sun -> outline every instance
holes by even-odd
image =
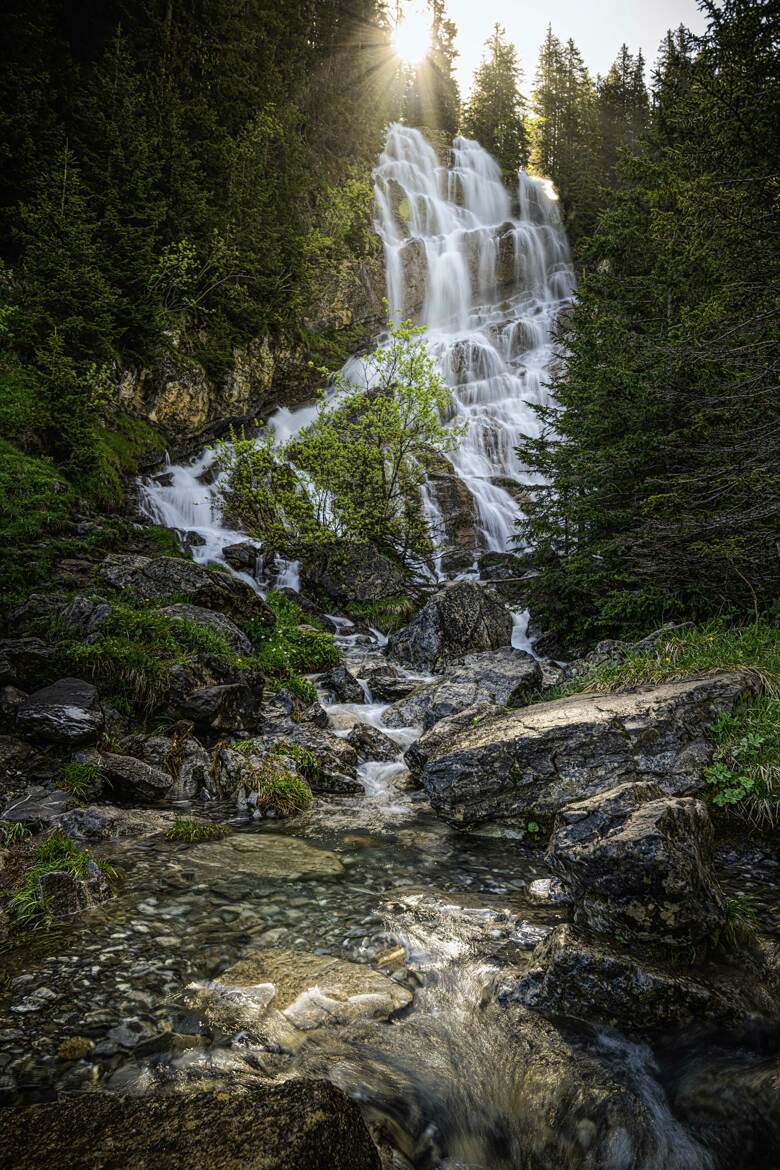
[[[409,65],[419,64],[429,53],[431,46],[431,21],[426,8],[416,7],[405,12],[399,19],[392,36],[392,46],[398,57]]]

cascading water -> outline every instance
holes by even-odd
[[[515,453],[521,436],[539,434],[539,421],[531,406],[549,401],[546,385],[553,356],[551,334],[556,318],[573,293],[574,274],[554,192],[549,182],[520,173],[516,198],[506,188],[497,164],[478,143],[460,137],[454,141],[449,169],[441,166],[434,151],[418,130],[392,124],[374,176],[381,234],[385,248],[388,298],[395,319],[412,318],[425,327],[426,340],[452,390],[452,417],[463,426],[463,436],[451,458],[453,472],[474,498],[474,552],[507,550],[514,538],[522,485],[532,482]],[[426,487],[426,512],[441,541],[445,538],[447,525],[434,483]]]

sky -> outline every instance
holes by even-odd
[[[524,92],[528,95],[535,70],[539,50],[548,24],[552,24],[553,32],[563,40],[572,37],[592,74],[606,73],[624,41],[634,53],[640,46],[651,67],[665,32],[683,23],[694,32],[704,31],[704,21],[694,0],[447,0],[447,12],[459,28],[458,47],[460,55],[457,65],[458,78],[464,95],[470,90],[473,73],[480,61],[484,43],[497,21],[504,26],[510,39],[516,44],[525,76]]]

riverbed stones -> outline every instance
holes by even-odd
[[[712,866],[713,831],[706,805],[691,797],[667,797],[655,783],[636,783],[623,785],[565,808],[558,813],[546,860],[575,901],[575,919],[597,933],[625,941],[654,942],[688,947],[715,933],[725,923],[725,900]]]
[[[434,595],[409,624],[389,637],[388,656],[418,669],[439,670],[473,652],[499,649],[510,645],[512,633],[512,617],[508,610],[489,589],[475,582],[463,581],[449,586]]]
[[[210,630],[223,637],[232,650],[239,655],[250,656],[254,653],[252,643],[245,633],[226,615],[197,605],[180,603],[162,608],[161,612],[171,618],[186,621]]]
[[[75,678],[64,678],[33,693],[17,710],[16,722],[17,730],[22,734],[56,744],[76,745],[95,740],[103,727],[104,719],[97,690],[91,683]]]
[[[328,1081],[289,1080],[277,1085],[256,1081],[224,1091],[122,1097],[95,1092],[23,1108],[7,1108],[0,1111],[0,1141],[5,1149],[14,1151],[15,1170],[108,1170],[119,1165],[126,1170],[280,1170],[380,1170],[380,1160],[355,1103]]]
[[[728,711],[754,687],[747,674],[725,673],[608,695],[580,694],[487,718],[431,746],[420,745],[426,759],[420,776],[434,810],[452,823],[466,825],[485,819],[551,815],[572,802],[601,793],[622,783],[652,779],[669,796],[692,792],[702,787],[702,771],[713,755],[707,732],[720,711]]]
[[[121,808],[113,805],[97,805],[73,808],[58,815],[55,823],[71,838],[78,841],[102,841],[111,839],[140,837],[165,832],[174,822],[174,813],[148,809]]]
[[[194,1005],[206,1014],[210,1022],[227,1031],[250,1030],[267,1015],[284,1017],[280,1024],[289,1025],[302,1032],[312,1031],[324,1025],[348,1024],[362,1019],[387,1019],[412,1003],[412,993],[397,982],[365,965],[303,951],[274,948],[262,951],[233,965],[206,986],[195,985]]]
[[[293,881],[308,878],[338,878],[345,872],[343,864],[335,853],[315,847],[300,839],[269,833],[257,834],[234,834],[222,840],[204,843],[187,851],[187,864],[221,875],[245,874],[272,879]]]
[[[143,598],[164,599],[180,595],[186,598],[187,603],[222,613],[235,620],[254,619],[269,627],[275,623],[275,614],[268,604],[246,583],[231,576],[227,573],[210,569],[186,559],[175,557],[149,557],[134,555],[110,555],[101,563],[99,572],[102,580],[117,590],[132,589]]]
[[[448,668],[442,681],[424,686],[407,698],[391,705],[383,714],[382,721],[388,727],[422,726],[427,731],[436,723],[480,702],[494,703],[508,707],[520,707],[527,703],[542,687],[542,674],[538,663],[527,653],[507,647],[501,650],[465,656],[461,664]]]

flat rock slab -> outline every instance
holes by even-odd
[[[90,683],[80,679],[65,678],[33,693],[17,710],[17,728],[22,734],[52,742],[77,745],[95,739],[103,727],[104,719],[96,688]]]
[[[291,1080],[281,1084],[257,1085],[241,1091],[122,1098],[93,1092],[45,1104],[0,1110],[0,1140],[4,1149],[12,1151],[15,1170],[163,1170],[326,1170],[380,1170],[380,1159],[354,1102],[327,1081]]]
[[[256,834],[236,834],[219,841],[200,844],[187,852],[187,862],[217,871],[223,876],[238,872],[271,879],[294,880],[305,878],[341,876],[345,871],[342,863],[335,853],[314,847],[301,839],[268,833]]]
[[[367,966],[332,957],[287,949],[269,949],[236,963],[213,981],[200,989],[197,1003],[213,1022],[228,1030],[252,1027],[269,1009],[273,1014],[281,1013],[288,1024],[304,1033],[328,1024],[344,1024],[367,1019],[386,1019],[412,1002],[412,993],[395,981]]]
[[[417,748],[425,759],[420,778],[435,811],[456,824],[471,824],[485,819],[553,814],[566,805],[627,782],[654,780],[665,794],[676,795],[691,792],[702,786],[702,771],[713,755],[707,732],[720,711],[731,711],[739,698],[754,688],[747,674],[731,673],[687,680],[612,695],[575,695],[486,719],[448,738],[438,737],[428,752],[424,736]]]

